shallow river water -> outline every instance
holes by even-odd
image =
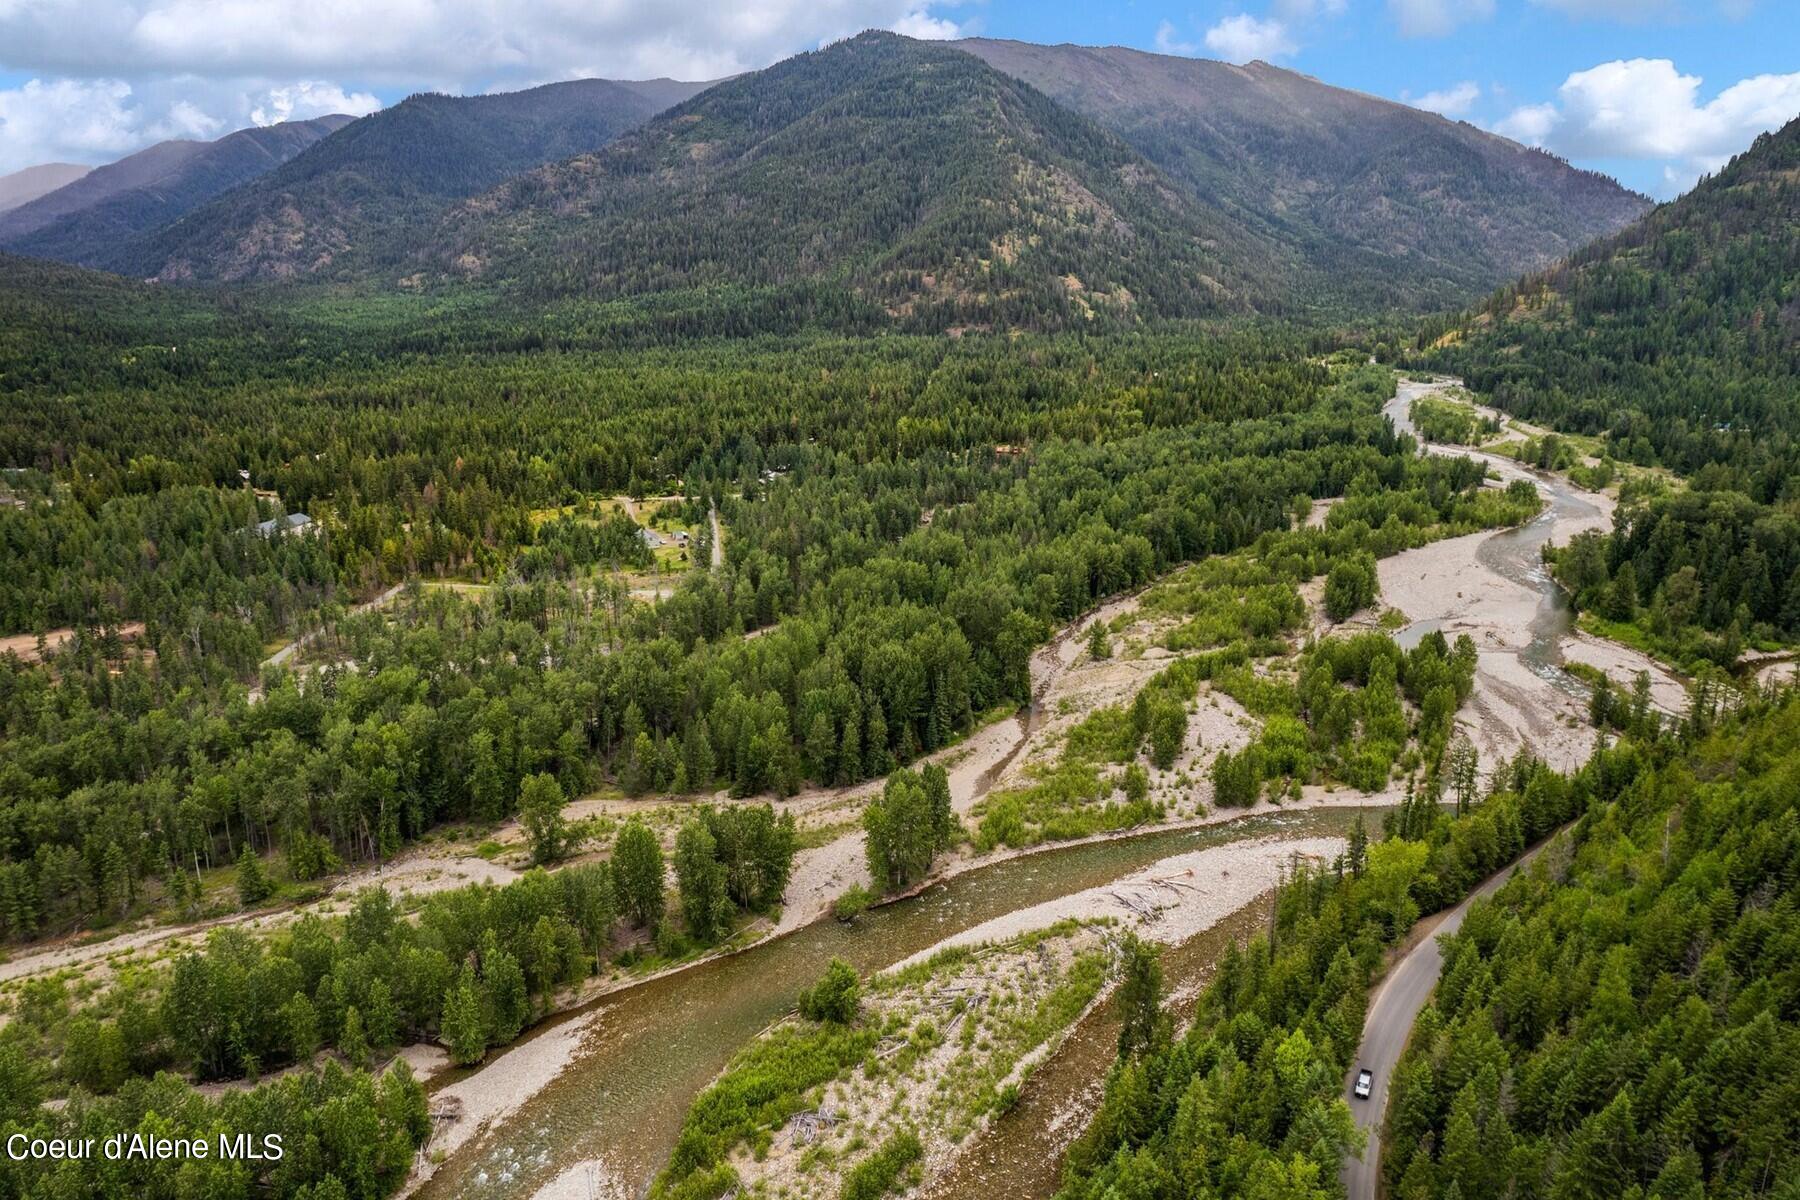
[[[1547,503],[1541,513],[1527,524],[1488,535],[1475,552],[1481,565],[1539,595],[1538,607],[1529,627],[1530,642],[1518,657],[1533,673],[1572,694],[1586,695],[1583,686],[1563,669],[1562,641],[1575,627],[1575,614],[1567,594],[1552,576],[1541,554],[1559,521],[1596,519],[1601,511],[1591,498],[1560,475],[1523,467]],[[1402,380],[1396,395],[1383,407],[1398,431],[1418,436],[1409,415],[1412,400],[1438,389]],[[1440,625],[1436,620],[1421,620],[1397,632],[1394,640],[1408,650]],[[1461,447],[1431,447],[1433,453],[1462,454],[1515,468],[1512,461]]]
[[[792,1008],[798,991],[814,982],[832,956],[842,956],[864,972],[878,970],[996,916],[1111,881],[1172,855],[1268,834],[1298,837],[1347,833],[1356,817],[1381,810],[1327,808],[1254,816],[1190,830],[1168,831],[1044,851],[967,872],[912,898],[867,913],[851,926],[829,921],[613,995],[547,1023],[534,1037],[570,1020],[590,1020],[579,1050],[557,1077],[487,1135],[459,1151],[416,1193],[424,1197],[525,1198],[578,1163],[598,1161],[591,1186],[583,1182],[575,1195],[639,1196],[666,1159],[687,1107],[743,1044]],[[1207,934],[1172,953],[1170,967],[1195,955],[1208,961],[1223,946],[1225,934]],[[1083,1073],[1095,1080],[1105,1070],[1103,1056],[1079,1068],[1073,1052],[1061,1067],[1073,1083]],[[1113,1035],[1100,1032],[1098,1045],[1105,1047]]]

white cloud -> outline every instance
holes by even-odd
[[[1495,124],[1494,131],[1528,145],[1541,146],[1561,117],[1555,105],[1550,103],[1521,106]]]
[[[964,31],[956,22],[932,15],[923,9],[905,14],[889,26],[892,31],[910,37],[922,40],[949,40],[963,35]]]
[[[46,161],[107,162],[166,139],[211,140],[239,128],[341,112],[360,116],[381,107],[376,97],[315,80],[287,84],[155,79],[139,82],[116,78],[83,79],[31,79],[15,87],[0,89],[0,174]]]
[[[704,80],[764,66],[789,54],[871,28],[891,28],[916,36],[945,37],[960,31],[956,23],[933,13],[934,0],[680,0],[381,0],[0,0],[0,64],[19,70],[78,76],[180,73],[215,79],[353,78],[364,85],[414,87],[423,84],[469,91],[508,81],[523,83],[593,74],[619,78],[662,76]]]
[[[141,89],[122,79],[32,79],[18,86],[0,90],[0,173],[47,161],[103,162],[113,160],[151,143],[174,138],[209,139],[228,131],[229,122],[216,115],[215,106],[165,87]]]
[[[1465,23],[1491,18],[1494,11],[1494,0],[1388,0],[1388,11],[1404,37],[1444,37]]]
[[[1480,86],[1472,81],[1462,81],[1448,88],[1431,91],[1417,98],[1403,97],[1412,106],[1450,117],[1457,117],[1467,113],[1482,94]]]
[[[377,98],[367,92],[346,93],[340,86],[320,81],[303,81],[294,85],[269,88],[250,111],[249,118],[255,125],[264,126],[291,120],[304,120],[332,114],[367,115],[382,107]]]
[[[1800,73],[1756,76],[1731,85],[1709,101],[1700,102],[1701,77],[1681,74],[1667,58],[1611,61],[1570,75],[1559,89],[1556,102],[1521,107],[1496,125],[1496,131],[1573,158],[1662,161],[1665,180],[1685,186],[1701,173],[1716,169],[1762,132],[1780,126],[1800,113]]]
[[[1160,53],[1176,55],[1193,55],[1199,52],[1200,46],[1181,38],[1177,28],[1167,19],[1160,22],[1155,34],[1154,43]]]
[[[1240,63],[1258,59],[1266,60],[1292,54],[1298,49],[1284,23],[1274,18],[1259,19],[1248,14],[1238,14],[1224,19],[1206,31],[1204,38],[1207,47],[1229,61]]]
[[[0,69],[38,80],[0,93],[0,173],[55,156],[97,163],[168,136],[217,136],[231,128],[340,111],[358,114],[377,108],[376,88],[483,93],[578,77],[713,79],[750,70],[869,28],[887,28],[918,38],[958,37],[973,26],[938,15],[950,0],[650,0],[0,0]]]

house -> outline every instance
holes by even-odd
[[[647,547],[652,550],[658,549],[665,544],[663,537],[652,529],[640,527],[639,536]]]
[[[313,531],[315,525],[309,515],[302,513],[291,513],[284,516],[259,522],[255,528],[259,536],[268,537],[281,533],[305,534]]]
[[[674,540],[677,545],[685,548],[689,542],[689,534],[685,531],[677,531],[674,535]]]

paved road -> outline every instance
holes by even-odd
[[[1368,1133],[1368,1145],[1361,1159],[1347,1158],[1342,1173],[1348,1200],[1375,1200],[1378,1193],[1380,1152],[1379,1131],[1387,1104],[1389,1083],[1416,1018],[1432,994],[1443,966],[1438,936],[1457,931],[1473,901],[1497,891],[1517,869],[1529,863],[1557,835],[1552,835],[1511,865],[1483,882],[1463,901],[1444,915],[1433,931],[1399,961],[1380,984],[1370,1004],[1361,1045],[1343,1087],[1358,1125]],[[1374,1073],[1372,1096],[1358,1101],[1351,1092],[1358,1071],[1366,1067]]]

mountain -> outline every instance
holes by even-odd
[[[346,126],[282,166],[108,256],[97,266],[165,280],[246,280],[332,274],[380,253],[379,247],[402,241],[406,229],[431,222],[448,203],[491,187],[507,177],[549,161],[593,149],[707,85],[663,80],[635,83],[591,79],[549,85],[514,93],[469,97],[421,94]]]
[[[1095,314],[1180,316],[1243,309],[1273,300],[1271,246],[1187,194],[1118,137],[962,51],[883,33],[869,33],[717,85],[599,151],[544,166],[452,209],[423,252],[438,275],[500,283],[526,294],[614,297],[715,289],[769,289],[808,297],[803,304],[934,329],[966,323],[1061,324]]]
[[[51,163],[29,167],[0,177],[0,215],[79,179],[92,168],[80,165],[63,163]]]
[[[1721,171],[1623,231],[1576,252],[1564,262],[1495,293],[1480,307],[1428,330],[1427,360],[1464,374],[1470,384],[1513,413],[1575,432],[1606,435],[1615,456],[1696,473],[1712,463],[1729,467],[1737,485],[1766,500],[1793,494],[1800,477],[1800,119],[1759,139]]]
[[[1648,209],[1650,203],[1607,178],[1459,122],[1258,62],[1244,66],[1109,47],[1053,46],[975,39],[952,44],[1112,129],[1191,192],[1291,250],[1306,265],[1306,292],[1366,307],[1427,309],[1457,306],[1623,225]]]
[[[157,229],[232,188],[272,170],[354,119],[342,114],[240,130],[212,142],[167,141],[86,174],[67,185],[0,217],[0,247],[20,253],[90,266],[104,266],[130,239]]]

